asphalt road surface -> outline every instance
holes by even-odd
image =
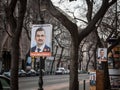
[[[69,75],[45,75],[47,76],[43,76],[43,86],[44,90],[68,90],[69,82]],[[37,76],[33,77],[20,77],[19,80],[19,90],[38,90],[38,86],[39,88],[38,83],[39,77]],[[79,81],[80,87],[79,85],[80,90],[83,90],[83,81],[86,80],[86,88],[88,88],[89,75],[87,74],[82,74],[80,75],[79,76]]]

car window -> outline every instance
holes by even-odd
[[[7,80],[2,78],[0,78],[0,80],[3,90],[9,90],[10,86]]]

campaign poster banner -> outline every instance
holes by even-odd
[[[107,48],[98,48],[97,61],[97,69],[99,70],[103,70],[103,62],[106,62],[107,60]]]
[[[101,61],[107,60],[107,48],[98,48],[98,53],[97,57],[98,55],[97,59]]]
[[[89,78],[90,82],[90,86],[96,86],[96,71],[90,71],[89,76],[90,74]]]
[[[36,56],[34,57],[43,56],[51,56],[52,48],[52,25],[50,24],[34,24],[33,26],[32,24],[31,37],[31,43],[30,56]]]

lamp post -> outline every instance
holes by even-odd
[[[41,57],[40,56],[39,65],[39,70],[40,68],[39,75],[39,86],[38,90],[43,90],[43,70],[42,72],[43,67],[43,63],[44,59]]]
[[[38,81],[39,86],[38,90],[44,90],[43,87],[43,74],[44,70],[43,72],[44,68],[45,62],[46,57],[44,57],[40,56],[39,65],[39,70],[40,68],[39,75],[39,83]],[[44,17],[44,16],[46,9],[46,3],[48,3],[44,0],[38,0],[39,12],[40,24],[45,24]]]
[[[39,86],[38,90],[44,90],[43,87],[43,75],[44,63],[44,58],[42,57],[40,57],[39,62],[39,70],[40,68],[39,75],[39,83],[38,81]],[[44,19],[45,18],[41,17],[40,24],[44,24]]]
[[[39,86],[38,90],[44,90],[43,87],[43,74],[44,64],[44,60],[46,60],[42,57],[40,57],[39,64],[39,70],[40,68],[39,75],[39,83],[38,81]],[[40,15],[41,17],[40,24],[44,24],[45,22],[44,21],[44,17]],[[40,12],[43,13],[45,12]]]

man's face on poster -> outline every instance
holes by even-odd
[[[40,46],[44,44],[45,40],[45,32],[43,31],[37,31],[36,34],[35,39],[38,46]]]
[[[104,57],[104,50],[101,50],[100,52],[100,56],[103,57]]]

